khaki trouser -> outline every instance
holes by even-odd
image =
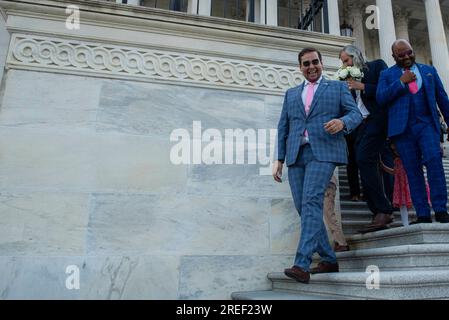
[[[335,212],[335,201],[337,184],[336,173],[337,171],[334,173],[325,193],[324,201],[323,212],[324,221],[326,225],[331,232],[334,242],[336,242],[342,246],[346,246],[347,244],[342,228],[341,218],[341,214]]]

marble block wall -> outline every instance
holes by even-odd
[[[225,129],[267,129],[276,127],[282,103],[282,96],[163,84],[157,84],[12,69],[6,72],[0,101],[0,298],[89,299],[229,299],[232,291],[267,289],[270,285],[265,274],[290,266],[299,235],[299,219],[293,205],[288,183],[275,184],[270,176],[259,175],[259,165],[175,165],[170,162],[170,150],[176,143],[170,141],[170,132],[183,127],[192,133],[192,121],[201,121],[203,130],[213,127],[223,133]],[[73,265],[79,269],[80,289],[66,289],[67,267]]]
[[[294,208],[288,183],[276,184],[270,175],[261,175],[259,164],[175,164],[169,160],[176,143],[169,138],[175,129],[184,129],[187,134],[186,143],[193,146],[202,141],[193,135],[193,122],[201,122],[202,130],[213,129],[221,135],[215,142],[222,142],[227,129],[276,129],[282,105],[282,93],[303,81],[297,66],[298,50],[312,44],[321,50],[325,59],[326,75],[332,77],[339,64],[338,51],[354,39],[317,33],[142,7],[90,0],[36,1],[0,1],[0,9],[7,18],[8,34],[0,20],[0,54],[8,52],[0,95],[0,252],[0,298],[95,299],[228,299],[233,291],[268,289],[272,285],[265,275],[291,265],[299,236],[299,218]],[[67,27],[67,3],[80,8],[80,28]],[[251,143],[246,148],[253,151],[257,144]]]

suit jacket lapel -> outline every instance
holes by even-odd
[[[423,88],[428,92],[425,93],[429,94],[428,90],[431,89],[431,83],[429,83],[428,74],[426,74],[421,65],[417,64],[416,64],[421,76],[422,80],[422,84]]]
[[[297,96],[298,106],[302,115],[305,117],[306,117],[305,111],[305,107],[303,102],[302,99],[302,94],[304,87],[304,83],[305,85],[304,81],[299,87],[299,89],[297,91]]]
[[[431,83],[427,72],[426,74],[425,71],[423,67],[421,65],[417,64],[416,64],[418,68],[421,75],[422,81],[422,89],[427,91],[426,92],[427,100],[429,104],[429,106],[431,106],[433,102],[432,98],[434,97],[434,92],[431,90],[434,90],[432,83]]]
[[[312,113],[315,107],[318,102],[321,95],[327,88],[329,84],[328,85],[328,81],[323,78],[320,83],[316,92],[315,93],[309,113],[309,115]]]
[[[394,73],[392,78],[395,79],[399,79],[402,75],[403,73],[401,68],[396,65],[392,67],[392,70]]]

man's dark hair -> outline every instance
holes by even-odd
[[[308,53],[317,52],[317,53],[319,57],[320,62],[322,62],[322,56],[320,52],[316,49],[311,47],[307,48],[304,48],[298,55],[299,66],[300,64],[301,66],[302,58],[303,56]]]

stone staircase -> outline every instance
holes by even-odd
[[[345,235],[357,234],[360,229],[371,222],[372,216],[366,204],[366,202],[362,201],[355,202],[347,200],[349,197],[349,187],[345,167],[339,167],[339,183],[341,199],[340,203],[342,215],[342,224]],[[398,227],[402,226],[401,218],[399,212],[394,212],[394,221],[391,225],[391,227]],[[444,157],[443,163],[445,171],[446,181],[449,181],[449,160]],[[413,209],[409,211],[409,221],[415,220],[416,214]]]
[[[351,251],[347,252],[337,253],[340,269],[339,273],[311,275],[310,284],[299,283],[287,277],[281,272],[274,272],[267,275],[272,284],[272,289],[264,291],[236,292],[232,293],[231,298],[237,300],[310,300],[375,299],[449,299],[449,224],[434,223],[430,224],[421,224],[403,227],[401,221],[399,213],[395,213],[395,220],[390,229],[364,234],[358,234],[357,230],[370,223],[372,216],[364,202],[354,202],[342,200],[341,207],[343,226]],[[339,170],[340,186],[340,195],[342,199],[346,198],[349,192],[345,167]],[[447,181],[449,177],[449,161],[445,157],[443,161]],[[378,287],[373,287],[373,279],[378,275]],[[380,273],[372,274],[367,268],[377,269]],[[410,220],[415,219],[413,210],[410,214]],[[318,262],[318,257],[314,257],[314,263]]]
[[[372,219],[372,215],[367,206],[366,202],[362,201],[355,202],[349,200],[349,186],[346,171],[346,167],[339,167],[339,177],[340,199],[340,204],[342,216],[342,223],[344,232],[346,236],[357,234],[359,230],[370,223]],[[399,212],[394,212],[394,222],[390,225],[393,227],[397,227],[402,226],[400,214]],[[414,221],[415,212],[410,210],[409,215],[409,219]]]

